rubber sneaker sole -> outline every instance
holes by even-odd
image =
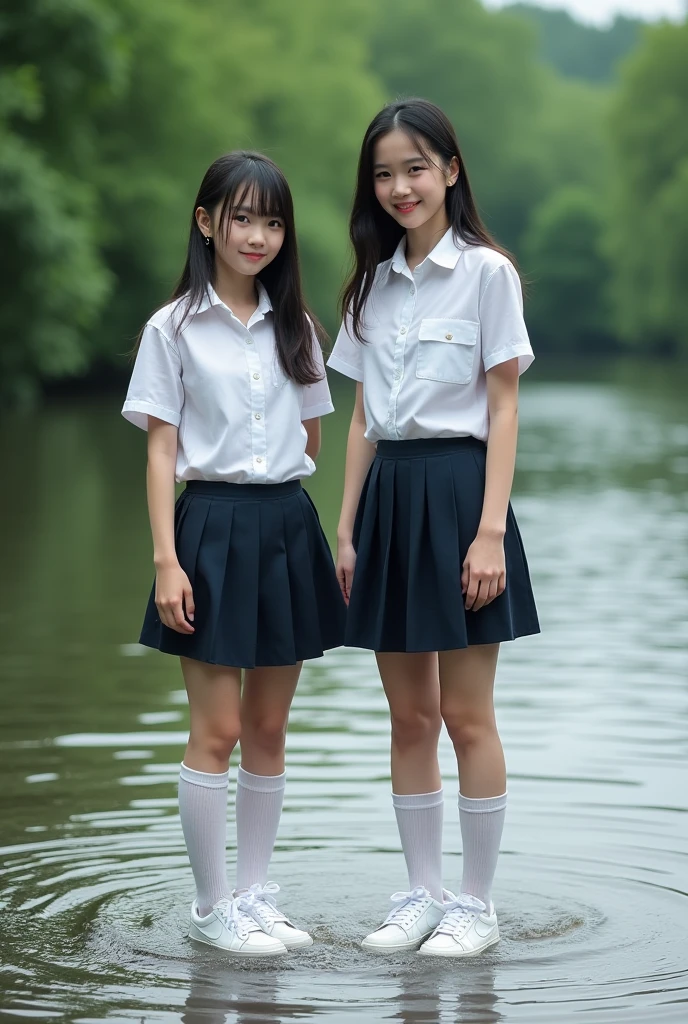
[[[419,938],[396,944],[383,944],[372,942],[367,938],[361,941],[361,947],[366,951],[378,953],[389,953],[413,950],[418,950],[418,947],[430,937],[432,930]]]
[[[244,947],[240,949],[231,949],[213,940],[206,936],[199,930],[191,926],[189,932],[189,938],[195,941],[221,950],[226,953],[237,956],[248,957],[266,957],[284,955],[287,951],[287,947],[282,943],[260,949],[252,949]]]
[[[282,942],[288,950],[293,949],[307,948],[313,945],[313,941],[312,936],[308,935],[302,938],[293,939],[281,939]]]
[[[496,944],[501,940],[499,934],[490,938],[483,944],[477,948],[469,951],[465,951],[458,948],[448,947],[444,949],[426,949],[422,947],[417,951],[419,955],[444,957],[451,958],[469,958],[477,956]]]

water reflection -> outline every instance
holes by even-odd
[[[281,1003],[278,976],[269,970],[262,972],[259,978],[249,975],[243,976],[223,963],[215,966],[193,967],[189,979],[189,990],[181,1018],[182,1024],[275,1024],[275,1009],[278,1005],[281,1020],[297,1019],[310,1011],[308,1007],[286,1007]]]
[[[389,795],[387,709],[369,652],[336,651],[306,669],[295,702],[288,740],[288,789],[271,875],[283,888],[286,911],[314,932],[315,946],[270,965],[229,963],[218,952],[190,945],[185,933],[193,886],[176,811],[176,776],[186,734],[187,710],[178,667],[134,643],[150,575],[140,437],[117,420],[116,403],[48,409],[27,425],[0,424],[8,454],[6,484],[21,500],[1,506],[0,557],[9,584],[0,592],[0,670],[4,703],[0,726],[0,910],[0,1015],[72,1020],[242,1022],[324,1019],[339,1024],[372,1020],[477,1024],[593,1021],[638,1024],[685,1021],[688,996],[688,572],[688,438],[684,381],[675,372],[636,372],[623,365],[592,381],[526,381],[522,406],[522,445],[515,501],[535,578],[544,633],[509,646],[500,660],[497,705],[510,768],[510,801],[496,893],[503,942],[484,959],[456,964],[405,956],[370,958],[357,943],[386,914],[388,895],[406,883]],[[336,520],[349,390],[336,396],[341,413],[323,422],[329,453],[311,488],[331,537]],[[461,872],[456,773],[451,746],[444,740],[446,885],[455,888]],[[228,839],[232,867],[234,822],[230,812]]]

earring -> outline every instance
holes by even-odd
[[[208,248],[210,245],[211,241],[211,237],[209,236],[205,236],[205,244]]]

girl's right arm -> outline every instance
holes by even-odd
[[[365,438],[366,423],[363,401],[363,384],[357,382],[355,403],[348,437],[343,500],[337,534],[337,576],[344,599],[348,605],[354,572],[356,557],[352,542],[354,522],[361,493],[365,479],[375,454],[375,446]]]
[[[179,564],[174,543],[175,466],[176,462],[178,427],[149,415],[148,420],[148,448],[147,487],[148,507],[153,541],[156,576],[155,601],[162,623],[180,633],[191,634],[195,631],[191,623],[194,617],[194,605],[192,589],[187,576]]]

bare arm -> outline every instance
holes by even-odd
[[[518,359],[513,359],[496,366],[486,373],[488,403],[490,422],[487,450],[486,483],[482,514],[478,533],[494,534],[503,537],[506,529],[506,518],[513,480],[516,456],[518,428]]]
[[[321,447],[321,425],[319,416],[302,422],[308,436],[305,451],[306,455],[310,457],[314,462],[317,458]]]
[[[355,553],[352,541],[354,523],[359,500],[365,479],[375,454],[375,446],[365,438],[366,423],[363,402],[363,383],[356,383],[356,398],[349,431],[347,446],[343,500],[338,528],[337,575],[344,599],[348,604],[355,565]]]
[[[486,477],[482,513],[477,535],[468,552],[463,568],[462,580],[467,609],[477,611],[504,591],[506,584],[504,541],[507,514],[515,466],[518,425],[518,359],[513,359],[496,366],[487,372],[487,392],[490,422],[487,448]]]
[[[194,627],[190,625],[194,615],[193,595],[188,578],[179,564],[174,543],[175,466],[177,453],[177,427],[149,415],[148,444],[147,486],[148,507],[153,541],[156,574],[156,605],[163,624],[179,632],[190,634],[194,632]]]

